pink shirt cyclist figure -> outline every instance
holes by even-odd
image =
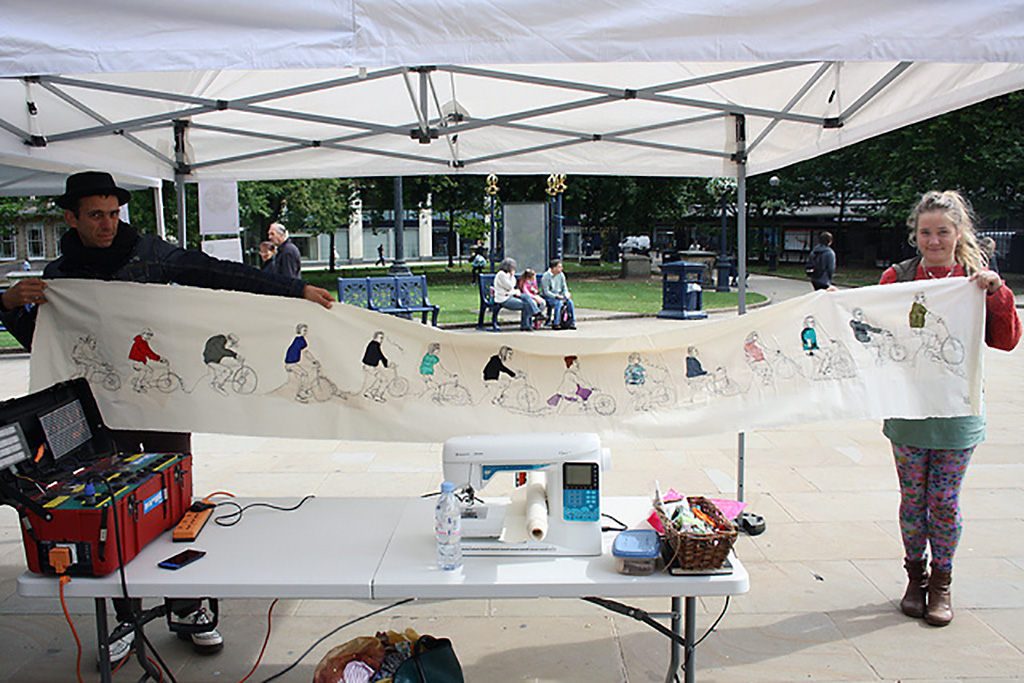
[[[959,498],[962,481],[975,446],[985,439],[985,416],[885,420],[883,432],[892,443],[901,492],[899,520],[905,556],[904,563],[909,581],[899,608],[910,617],[923,618],[932,626],[944,626],[953,619],[950,592],[952,566],[962,527]],[[930,191],[922,196],[908,217],[909,243],[917,248],[919,255],[888,268],[881,277],[880,284],[951,277],[967,277],[985,291],[985,339],[987,346],[1008,351],[1013,349],[1021,337],[1021,324],[1016,311],[1014,295],[996,272],[992,271],[978,245],[971,206],[959,193]],[[926,553],[931,548],[930,572]]]

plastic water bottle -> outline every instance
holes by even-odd
[[[461,534],[461,508],[459,502],[454,493],[454,484],[448,480],[442,483],[441,494],[435,509],[435,525],[438,567],[443,570],[454,570],[462,565]]]

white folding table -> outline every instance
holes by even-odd
[[[190,597],[332,599],[588,598],[670,597],[672,633],[685,636],[685,648],[673,639],[667,681],[672,681],[685,661],[685,681],[694,681],[695,597],[742,594],[749,589],[748,573],[734,556],[732,573],[697,576],[671,576],[662,572],[644,577],[618,574],[609,549],[615,533],[604,533],[604,554],[591,557],[542,557],[494,556],[466,558],[462,568],[447,573],[436,568],[433,528],[433,499],[383,498],[312,498],[290,513],[261,507],[248,509],[238,524],[225,528],[209,522],[195,543],[173,544],[169,531],[156,539],[124,568],[129,592],[132,598],[186,598]],[[119,574],[96,578],[75,578],[65,588],[65,596],[95,598],[97,629],[102,650],[107,638],[106,599],[122,597]],[[601,508],[630,526],[640,523],[649,511],[650,501],[644,498],[604,498]],[[54,597],[60,592],[57,579],[25,572],[18,579],[18,593],[27,597]],[[208,551],[205,557],[174,572],[156,567],[158,563],[188,546]],[[273,499],[262,501],[289,508],[300,499]]]

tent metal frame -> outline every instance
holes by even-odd
[[[739,314],[746,313],[746,185],[748,156],[782,121],[822,128],[839,128],[913,66],[912,62],[898,62],[835,117],[810,116],[792,111],[822,78],[839,67],[837,62],[778,61],[631,89],[465,65],[391,67],[284,89],[273,90],[231,100],[217,99],[55,75],[42,75],[22,78],[28,90],[36,84],[98,124],[47,136],[34,135],[0,118],[0,128],[21,139],[27,146],[40,147],[108,135],[120,135],[173,170],[178,206],[185,206],[185,181],[194,170],[316,149],[410,161],[436,168],[438,172],[469,169],[495,161],[596,142],[718,158],[733,164],[737,185]],[[415,118],[412,122],[395,125],[284,108],[268,104],[285,98],[400,77]],[[551,105],[516,110],[486,118],[467,118],[460,114],[454,90],[455,75],[580,93],[582,97]],[[816,68],[781,109],[769,109],[671,94],[676,91],[816,64]],[[600,133],[532,123],[542,117],[632,100],[698,110],[703,113]],[[670,144],[638,138],[644,133],[694,125],[732,116],[736,131],[733,151]],[[68,89],[83,89],[181,104],[179,109],[118,121],[108,119],[71,94]],[[251,127],[223,126],[210,119],[225,111],[320,124],[353,131],[322,140],[262,131]],[[552,136],[553,141],[512,148],[467,159],[459,156],[458,135],[494,127]],[[272,144],[266,149],[206,160],[188,159],[188,130],[263,140]],[[443,137],[446,155],[415,154],[371,146],[373,142],[394,137],[416,140],[426,147]],[[172,159],[137,137],[134,133],[172,127],[175,153]],[[434,83],[437,74],[448,74],[452,80],[453,112],[446,113]],[[745,433],[738,434],[737,498],[744,499]],[[746,117],[768,118],[769,124],[748,147],[746,139]],[[185,244],[185,211],[178,211],[179,242]]]
[[[33,148],[108,135],[120,135],[186,178],[195,169],[223,166],[241,161],[319,148],[403,160],[438,168],[438,172],[469,169],[495,160],[540,153],[563,147],[596,142],[649,148],[669,152],[736,160],[734,153],[639,139],[642,133],[692,125],[725,116],[738,115],[770,119],[769,125],[749,147],[753,150],[777,124],[784,121],[826,128],[837,128],[892,84],[913,64],[899,62],[835,118],[799,114],[792,111],[817,82],[837,66],[836,62],[779,61],[630,89],[465,65],[393,67],[225,100],[59,75],[41,75],[21,78],[28,86],[37,85],[94,120],[96,124],[40,137],[0,118],[0,127]],[[476,119],[444,114],[434,82],[438,74],[503,81],[588,95],[553,105],[510,111],[497,116]],[[415,120],[396,125],[272,106],[270,102],[394,77],[403,81]],[[671,92],[811,65],[819,66],[782,109],[770,109],[676,95]],[[601,133],[530,123],[543,117],[630,100],[658,103],[706,112],[701,114]],[[177,125],[176,121],[189,121],[196,130],[265,140],[274,144],[263,150],[212,159],[189,159],[187,154],[176,155],[173,160],[132,134]],[[513,148],[473,158],[459,157],[457,135],[496,126],[565,139]],[[182,105],[175,110],[116,121],[108,119],[71,94],[74,88],[163,101]],[[217,125],[216,115],[224,111],[322,124],[355,132],[319,139],[262,132],[253,127]],[[443,137],[448,147],[444,155],[414,154],[384,148],[371,143],[392,138],[414,139],[426,146]]]

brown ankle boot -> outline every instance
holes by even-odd
[[[933,626],[946,626],[953,618],[950,589],[951,579],[951,571],[944,571],[932,567],[931,575],[928,581],[927,600],[927,607],[925,617],[926,622]]]
[[[901,611],[909,617],[920,618],[925,615],[926,605],[926,593],[929,581],[928,568],[926,559],[918,560],[905,560],[904,566],[908,576],[908,586],[900,604]]]

